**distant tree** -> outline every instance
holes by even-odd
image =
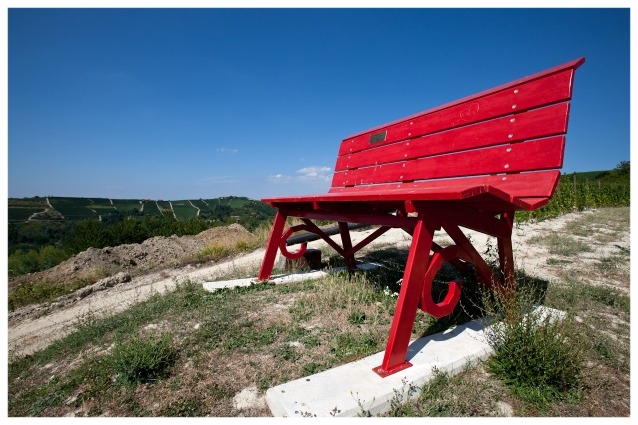
[[[621,161],[613,170],[605,171],[600,173],[596,175],[595,180],[609,183],[614,182],[618,183],[627,184],[630,176],[630,161]]]
[[[101,221],[104,226],[107,227],[115,225],[121,222],[125,217],[125,215],[120,211],[116,211],[106,214],[101,215]]]
[[[9,277],[19,276],[23,274],[35,272],[40,270],[37,257],[38,254],[36,250],[23,251],[22,249],[16,249],[8,258],[8,273]]]
[[[13,243],[17,243],[20,242],[20,235],[19,231],[18,226],[16,223],[10,222],[8,225],[8,240],[9,244]]]
[[[598,174],[594,177],[594,180],[598,180],[606,178],[612,174],[611,171],[604,171]]]
[[[54,266],[66,260],[70,257],[70,253],[64,249],[47,245],[38,250],[32,249],[27,251],[20,249],[15,250],[8,258],[8,271],[9,277],[13,277],[29,273],[45,270]]]
[[[92,247],[97,248],[101,248],[108,245],[109,237],[108,233],[102,224],[97,220],[92,219],[90,220],[82,220],[75,223],[70,244],[74,252],[80,252]]]
[[[114,246],[123,244],[140,243],[142,242],[150,236],[142,224],[138,219],[132,217],[121,220],[108,228],[108,236],[109,245]]]
[[[206,221],[193,217],[187,219],[179,222],[179,227],[178,236],[189,235],[195,235],[200,233],[205,230],[211,227]]]
[[[24,223],[10,223],[8,228],[9,232],[8,237],[9,247],[9,251],[13,252],[14,245],[22,243],[34,246],[54,245],[60,241],[65,235],[69,233],[69,226],[65,223],[54,221],[33,221]]]
[[[174,234],[178,234],[178,223],[172,215],[159,216],[153,215],[145,215],[143,219],[142,223],[147,234],[151,236],[162,236],[169,237]]]
[[[38,252],[38,256],[39,270],[45,270],[54,266],[66,260],[70,257],[69,253],[64,249],[51,246],[48,245],[41,248]]]
[[[229,217],[232,215],[233,211],[232,207],[231,207],[227,205],[215,205],[213,214],[213,218],[216,218],[220,220],[224,220],[224,219]]]
[[[621,176],[630,174],[630,161],[622,161],[615,167],[614,171],[616,174]]]

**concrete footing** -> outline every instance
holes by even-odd
[[[423,386],[439,372],[447,372],[449,376],[459,373],[466,367],[488,357],[493,351],[484,336],[489,325],[482,320],[476,320],[437,334],[415,340],[410,344],[406,359],[414,365],[384,379],[371,370],[383,361],[383,352],[313,375],[302,378],[270,388],[266,393],[266,401],[274,417],[326,417],[330,416],[351,417],[367,415],[375,415],[388,411],[393,403],[402,403],[418,396],[418,389]],[[564,312],[540,306],[539,318],[549,314],[557,318],[564,318]]]

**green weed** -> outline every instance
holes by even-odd
[[[158,339],[151,337],[140,339],[135,339],[120,345],[116,346],[109,358],[114,370],[117,374],[119,380],[128,385],[142,383],[149,383],[168,376],[170,367],[174,364],[178,353],[172,342],[172,336],[165,334]]]
[[[370,334],[357,335],[350,333],[346,333],[342,334],[338,334],[331,342],[330,350],[336,358],[341,360],[354,359],[361,355],[374,353],[380,346],[379,342]]]
[[[492,319],[493,324],[486,332],[487,339],[494,352],[487,362],[487,368],[506,384],[517,398],[541,408],[556,400],[563,400],[573,397],[582,391],[582,378],[583,356],[570,320],[548,314],[545,318],[541,309],[533,309],[538,295],[527,288],[518,287],[514,297],[502,298],[490,294],[485,301],[487,316]]]

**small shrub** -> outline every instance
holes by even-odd
[[[208,245],[195,254],[193,255],[197,260],[202,261],[216,260],[221,258],[229,254],[230,250],[226,247],[219,245]]]
[[[246,252],[254,250],[257,247],[255,243],[252,243],[248,241],[238,241],[235,245],[235,249],[239,252]]]
[[[165,377],[168,375],[169,368],[173,365],[177,357],[177,350],[173,347],[171,335],[166,334],[156,341],[152,337],[141,339],[135,339],[124,344],[117,346],[112,353],[111,358],[113,368],[118,375],[118,379],[126,384],[149,383]]]
[[[487,300],[484,304],[489,312],[488,316],[496,320],[486,333],[489,345],[494,349],[494,353],[486,363],[487,369],[509,386],[515,396],[538,407],[542,407],[555,400],[563,400],[577,396],[581,388],[581,372],[583,360],[580,345],[576,339],[570,320],[557,318],[549,314],[544,318],[540,309],[534,309],[535,294],[529,289],[522,288],[509,300]]]

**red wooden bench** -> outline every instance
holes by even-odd
[[[406,356],[417,308],[438,318],[451,314],[461,295],[461,281],[450,282],[445,299],[437,304],[432,297],[432,280],[444,262],[473,265],[482,284],[498,288],[514,288],[514,267],[511,238],[515,210],[533,210],[547,204],[554,193],[562,165],[575,70],[586,60],[581,58],[492,89],[346,138],[340,145],[331,188],[324,194],[270,198],[262,199],[277,210],[258,279],[262,281],[270,278],[278,248],[286,258],[300,258],[307,248],[304,243],[297,252],[289,252],[286,246],[287,237],[300,230],[315,233],[343,256],[348,268],[356,269],[355,253],[391,228],[401,228],[413,236],[382,365],[374,369],[380,376],[387,376],[410,366]],[[459,225],[497,238],[501,273],[494,273],[461,230]],[[371,234],[353,247],[347,223],[362,223],[380,226]],[[332,240],[311,220],[331,220],[339,223],[341,246]],[[444,230],[456,244],[443,248],[433,242],[434,231]],[[303,223],[284,230],[287,217],[299,217]]]

